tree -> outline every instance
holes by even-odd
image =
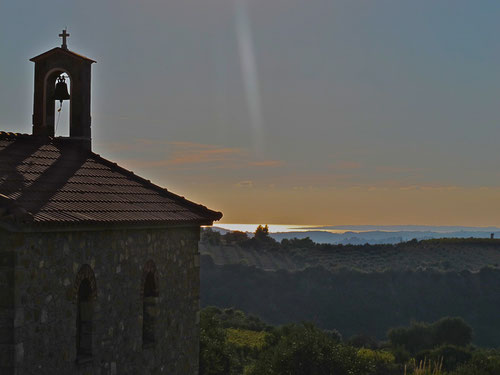
[[[412,354],[426,350],[430,350],[442,345],[453,345],[461,347],[468,346],[471,342],[473,333],[472,329],[462,318],[454,317],[445,317],[431,324],[419,322],[412,322],[410,327],[402,327],[390,329],[387,335],[393,347],[403,347]]]
[[[233,244],[240,245],[244,243],[249,240],[249,239],[248,235],[244,232],[238,231],[228,231],[223,237],[226,243],[229,244]]]
[[[202,228],[201,233],[201,242],[206,243],[213,245],[220,245],[221,241],[221,235],[219,232],[215,231],[210,228]]]
[[[460,317],[445,317],[432,324],[433,337],[434,345],[437,346],[445,344],[459,346],[466,346],[470,344],[472,340],[473,332],[472,328]]]
[[[254,238],[259,241],[265,242],[266,241],[270,238],[269,235],[269,229],[267,223],[265,226],[259,225],[256,230],[254,234]]]
[[[423,350],[430,349],[434,347],[432,335],[429,325],[430,324],[418,322],[412,322],[410,327],[403,327],[393,328],[389,330],[387,335],[393,347],[402,347],[409,351],[412,355]]]
[[[267,337],[267,344],[249,375],[328,375],[333,374],[337,375],[360,374],[364,362],[358,358],[356,349],[335,342],[326,334],[310,323],[288,325],[275,330]]]
[[[220,313],[220,310],[216,308],[209,308],[201,311],[200,324],[200,358],[199,375],[237,374],[234,352],[231,347],[227,342],[226,337],[227,334],[220,321],[216,318],[216,314]]]

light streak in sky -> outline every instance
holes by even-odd
[[[263,119],[257,69],[256,59],[249,16],[246,1],[248,0],[235,0],[235,18],[236,34],[243,80],[246,98],[254,140],[254,150],[256,154],[260,154],[262,150],[263,130]]]

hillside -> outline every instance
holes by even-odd
[[[474,341],[477,345],[500,347],[500,322],[498,318],[500,311],[500,240],[456,239],[413,241],[396,245],[367,245],[361,246],[319,245],[306,240],[276,242],[265,240],[259,248],[257,241],[217,245],[203,241],[201,248],[201,306],[214,305],[224,307],[234,307],[261,317],[265,321],[274,325],[300,321],[312,321],[325,329],[336,329],[346,337],[363,333],[383,340],[389,328],[408,324],[412,321],[434,321],[445,316],[460,316],[475,329]]]
[[[485,267],[500,267],[500,239],[442,239],[419,241],[412,241],[391,245],[338,245],[316,244],[308,239],[287,241],[287,245],[272,247],[244,246],[236,244],[220,244],[216,245],[205,242],[200,242],[200,254],[209,255],[217,265],[242,264],[259,268],[265,270],[274,270],[283,269],[295,271],[309,267],[321,266],[329,270],[334,270],[341,268],[354,269],[365,272],[378,272],[386,270],[425,269],[432,269],[444,271],[458,271],[467,270],[476,272]]]

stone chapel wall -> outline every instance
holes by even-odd
[[[198,251],[199,227],[184,228],[37,233],[24,234],[11,244],[16,256],[15,279],[15,312],[17,319],[14,340],[18,349],[17,362],[17,374],[170,374],[189,375],[198,373],[199,313],[199,258]],[[77,350],[77,276],[84,265],[90,266],[95,276],[95,299],[92,303],[92,356],[76,364]],[[143,349],[143,299],[144,267],[148,261],[154,261],[158,281],[157,314],[154,324],[156,341]]]
[[[14,272],[15,254],[12,250],[10,244],[11,239],[7,232],[0,230],[0,374],[11,372],[13,368],[15,359],[15,355],[14,338],[13,334],[14,330]]]

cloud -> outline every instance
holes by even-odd
[[[170,159],[164,161],[160,161],[161,165],[170,166],[177,166],[189,164],[202,164],[220,162],[232,162],[239,159],[243,156],[243,151],[238,148],[219,147],[211,145],[202,144],[187,142],[173,142],[171,143],[174,147],[174,150]]]
[[[395,174],[406,173],[412,173],[421,172],[425,169],[423,168],[410,168],[404,167],[384,166],[376,166],[375,169],[376,172],[385,173]]]
[[[208,169],[232,169],[255,168],[270,168],[282,166],[284,163],[278,160],[264,160],[256,159],[247,150],[236,147],[226,147],[215,145],[190,142],[168,142],[161,140],[139,139],[132,143],[110,143],[106,145],[108,151],[125,154],[125,157],[118,157],[122,163],[133,168],[157,168],[180,169],[184,170],[201,168]]]
[[[362,164],[358,162],[352,161],[338,161],[330,166],[331,169],[340,170],[347,170],[358,169],[362,168]]]
[[[239,182],[234,186],[241,188],[253,188],[254,186],[253,181],[249,180],[245,181],[241,181]]]
[[[249,166],[266,167],[278,167],[284,165],[284,163],[283,161],[273,160],[265,160],[261,161],[252,161],[248,163]]]
[[[436,192],[443,191],[447,192],[452,191],[463,189],[466,187],[462,187],[453,185],[410,185],[404,186],[404,185],[399,187],[399,190],[406,191],[434,191]]]

